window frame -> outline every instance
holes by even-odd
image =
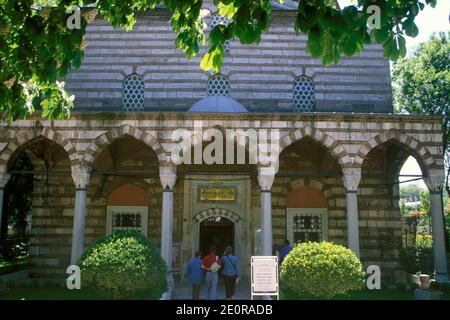
[[[136,214],[137,213],[142,215],[141,219],[142,223],[140,230],[143,235],[146,236],[148,235],[148,206],[107,206],[106,232],[107,236],[111,234],[113,229],[113,215],[119,211],[122,213],[132,213]]]
[[[222,73],[218,73],[214,75],[213,75],[208,78],[207,84],[207,88],[206,92],[208,97],[219,96],[230,97],[231,93],[231,82],[229,78],[223,74]],[[219,77],[223,78],[228,85],[226,90],[228,91],[228,94],[227,95],[221,94],[210,94],[210,90],[211,82],[214,81],[214,78],[219,78]],[[220,91],[225,91],[221,87]]]
[[[315,87],[316,85],[315,81],[311,78],[305,75],[301,75],[301,76],[295,78],[293,83],[292,90],[292,111],[295,112],[299,113],[304,112],[315,112],[316,110],[316,91]],[[303,110],[303,108],[299,108],[297,105],[296,101],[296,97],[297,95],[301,97],[303,91],[301,90],[296,91],[296,87],[301,84],[299,83],[303,80],[301,79],[305,79],[311,84],[312,92],[313,103],[311,107],[309,109],[311,110]],[[303,100],[298,99],[299,103],[299,104],[303,104]]]
[[[286,239],[290,241],[294,245],[294,233],[292,220],[295,215],[319,215],[321,218],[321,234],[322,238],[321,241],[328,241],[328,208],[286,208]]]
[[[137,73],[131,73],[124,78],[122,82],[122,93],[121,91],[122,97],[122,105],[121,107],[122,111],[129,112],[133,112],[144,111],[145,101],[145,80],[143,76]],[[142,83],[142,104],[137,107],[133,106],[133,108],[126,108],[125,105],[125,101],[126,99],[124,90],[125,91],[127,83],[128,80],[129,82],[131,78],[138,78]],[[131,95],[128,92],[127,95]]]

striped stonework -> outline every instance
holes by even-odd
[[[196,114],[184,112],[146,113],[94,113],[74,114],[70,120],[47,121],[37,116],[25,121],[0,122],[0,170],[6,172],[19,152],[28,150],[36,173],[32,218],[32,260],[34,264],[33,275],[39,277],[62,276],[69,261],[73,219],[75,186],[71,173],[81,169],[92,172],[88,187],[85,246],[106,233],[106,201],[111,191],[124,184],[133,184],[145,191],[149,198],[148,235],[159,244],[161,233],[162,186],[158,174],[159,164],[170,163],[171,152],[175,145],[171,138],[175,129],[194,130],[194,121],[202,121],[203,128],[250,129],[277,129],[280,133],[280,167],[272,187],[273,243],[281,243],[286,237],[286,199],[289,193],[304,185],[315,188],[324,194],[328,204],[328,240],[346,245],[347,236],[346,213],[346,190],[342,181],[344,169],[361,168],[361,181],[357,189],[358,197],[361,258],[365,264],[379,264],[384,271],[395,272],[401,268],[398,247],[401,235],[401,224],[398,200],[398,186],[394,183],[402,164],[410,154],[417,158],[425,176],[443,168],[440,119],[436,117],[320,113],[315,115],[299,114]],[[186,175],[191,169],[182,165],[174,190],[174,213],[173,230],[174,242],[191,244],[190,231],[183,232],[185,202],[196,196],[182,191],[190,176]],[[235,212],[246,221],[245,225],[253,231],[258,227],[260,212],[260,191],[254,165],[244,172],[250,180],[249,212]],[[49,140],[47,153],[53,154],[49,169],[35,151],[38,141]],[[114,170],[143,172],[144,176],[114,174]],[[202,169],[216,173],[220,166],[206,167]],[[188,259],[191,253],[183,250],[182,262]],[[254,239],[248,239],[249,244],[254,244]]]
[[[250,111],[266,111],[295,112],[294,97],[294,84],[302,75],[310,78],[314,82],[315,111],[324,112],[392,112],[392,91],[390,83],[389,62],[383,58],[383,49],[378,45],[367,45],[362,53],[350,58],[343,56],[340,62],[336,65],[324,67],[319,59],[311,58],[305,49],[307,39],[305,35],[296,35],[293,27],[296,15],[295,11],[276,10],[271,13],[271,26],[257,45],[241,45],[238,40],[230,42],[231,50],[225,57],[221,72],[230,82],[231,90],[230,97],[238,101]],[[198,57],[187,59],[181,50],[174,48],[175,36],[170,27],[170,13],[164,9],[157,9],[146,14],[138,15],[136,24],[130,32],[114,28],[99,16],[87,27],[85,57],[80,69],[69,74],[65,80],[67,89],[76,96],[75,102],[77,109],[111,111],[122,109],[122,91],[124,79],[134,73],[141,75],[145,82],[145,96],[144,111],[173,110],[186,110],[196,102],[207,96],[208,80],[213,74],[199,69],[200,60],[205,48],[201,49]],[[206,22],[210,20],[208,15]]]

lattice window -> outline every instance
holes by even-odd
[[[208,96],[229,96],[230,94],[230,82],[228,78],[223,75],[219,74],[213,76],[209,78],[208,83],[208,88],[207,90]]]
[[[123,87],[122,98],[123,98],[122,105],[122,109],[125,111],[144,111],[144,103],[145,85],[143,77],[137,74],[132,74],[125,78],[123,83]]]
[[[297,209],[289,208],[287,212],[288,239],[293,243],[306,242],[318,242],[327,240],[327,210],[320,208],[299,208]]]
[[[136,214],[130,213],[132,214],[124,213],[115,213],[113,216],[113,223],[112,227],[113,231],[120,230],[130,230],[128,229],[140,230],[142,226],[142,215],[140,214]]]
[[[212,30],[215,26],[219,25],[223,25],[226,26],[229,24],[229,20],[225,17],[221,16],[217,14],[214,14],[211,19],[210,26],[210,30]],[[224,44],[224,53],[229,53],[230,51],[230,41],[228,40],[226,40]]]
[[[309,112],[314,111],[315,107],[315,94],[314,81],[306,76],[301,76],[295,80],[293,88],[293,110],[299,112]]]
[[[136,230],[141,231],[145,235],[147,235],[148,215],[148,207],[132,206],[108,206],[107,211],[107,230],[108,234],[120,230]]]

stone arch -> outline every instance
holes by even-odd
[[[319,144],[327,149],[338,162],[342,168],[347,167],[351,167],[352,163],[351,159],[348,153],[343,146],[338,143],[334,138],[318,129],[308,126],[306,127],[292,131],[283,137],[280,141],[280,154],[289,146],[294,143],[301,140],[303,138],[308,137],[312,139]]]
[[[435,160],[430,152],[427,147],[420,142],[416,139],[397,130],[392,129],[388,131],[381,133],[373,137],[366,143],[360,148],[355,158],[355,163],[359,163],[361,165],[366,158],[370,151],[381,145],[386,142],[390,141],[394,141],[398,143],[412,153],[410,154],[415,157],[424,175],[428,175],[428,172],[430,168],[437,166]]]
[[[208,218],[213,217],[223,217],[228,219],[234,223],[239,223],[242,219],[239,215],[232,211],[228,209],[224,208],[209,208],[199,211],[193,218],[194,222],[199,223]]]
[[[113,189],[108,196],[107,201],[107,206],[149,206],[149,200],[147,195],[143,189],[133,184],[125,183],[118,186]]]
[[[314,188],[322,192],[326,199],[328,203],[328,206],[331,206],[330,201],[333,196],[333,194],[330,188],[323,183],[317,179],[309,178],[300,178],[295,180],[294,180],[289,183],[288,191],[288,195],[289,194],[302,187],[309,187]]]
[[[63,148],[67,154],[71,165],[72,166],[79,164],[79,161],[76,149],[72,143],[64,136],[48,127],[42,128],[30,128],[26,130],[22,130],[15,132],[14,136],[8,143],[0,153],[0,166],[4,166],[6,167],[9,161],[16,151],[27,144],[32,142],[37,139],[41,137],[53,142],[57,144]]]
[[[226,128],[223,124],[219,123],[208,123],[208,127],[201,127],[201,131],[201,135],[195,133],[195,131],[200,129],[200,128],[186,129],[182,136],[183,140],[186,139],[190,139],[190,144],[191,152],[194,152],[194,149],[205,142],[210,143],[212,140],[212,130],[217,130],[221,132],[223,138],[225,143],[226,143],[229,138],[228,133],[233,133],[233,145],[237,147],[245,149],[245,152],[249,153],[252,152],[252,155],[256,158],[255,162],[257,162],[258,146],[258,134],[257,130],[255,131],[256,135],[256,148],[251,149],[250,145],[247,141],[246,133],[250,130],[254,130],[255,129],[237,128]],[[226,154],[226,146],[224,144],[223,149],[224,154]],[[242,135],[238,135],[239,131],[243,133]],[[202,148],[202,156],[203,154],[203,146]],[[171,152],[175,150],[172,148]],[[255,165],[258,163],[254,163]]]
[[[167,162],[167,156],[158,140],[154,136],[135,127],[126,125],[120,127],[111,129],[111,130],[104,133],[95,138],[88,147],[83,155],[81,163],[85,166],[92,167],[93,164],[96,158],[101,152],[104,148],[118,138],[128,136],[133,137],[138,140],[142,142],[151,148],[156,154],[159,162]]]
[[[286,204],[287,208],[328,208],[328,201],[323,192],[316,188],[308,186],[304,186],[296,189],[292,191],[287,195],[286,200]]]

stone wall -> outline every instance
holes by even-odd
[[[324,67],[319,59],[314,59],[305,51],[306,35],[296,35],[293,29],[296,11],[273,11],[270,29],[262,35],[261,44],[248,46],[240,44],[238,40],[230,42],[230,51],[225,58],[221,72],[230,80],[230,96],[252,111],[292,111],[293,87],[295,79],[303,74],[315,81],[316,111],[353,112],[392,112],[392,95],[391,91],[389,63],[383,56],[383,49],[377,45],[368,45],[363,52],[350,58],[343,56],[339,64]],[[65,80],[67,89],[76,95],[76,110],[120,110],[122,105],[122,86],[124,78],[134,72],[144,77],[145,83],[145,98],[144,109],[149,111],[160,110],[186,110],[196,102],[207,96],[207,80],[213,74],[201,70],[199,66],[200,59],[206,48],[202,48],[199,56],[190,60],[186,58],[181,50],[174,48],[175,37],[169,24],[169,13],[164,9],[157,9],[147,14],[138,16],[137,22],[132,31],[114,30],[112,26],[99,17],[88,26],[86,38],[88,45],[85,51],[85,57],[80,69],[69,74]]]
[[[70,251],[72,238],[74,196],[75,190],[70,171],[70,164],[66,153],[58,144],[39,138],[34,144],[29,146],[25,151],[33,164],[33,170],[37,173],[33,174],[33,195],[32,212],[30,254],[30,262],[32,266],[30,273],[31,277],[51,278],[61,276],[70,263]]]
[[[282,152],[280,172],[273,185],[273,221],[274,243],[279,243],[286,238],[285,218],[286,198],[289,192],[300,186],[311,186],[323,191],[328,201],[329,240],[346,245],[346,213],[345,190],[339,175],[312,177],[298,172],[341,172],[343,168],[362,168],[362,179],[358,190],[361,246],[361,256],[365,263],[381,263],[382,269],[393,270],[399,268],[397,246],[400,236],[400,219],[396,187],[392,184],[406,154],[415,155],[427,176],[430,170],[443,170],[440,118],[434,117],[319,114],[315,115],[249,114],[231,115],[176,113],[142,113],[122,115],[116,114],[74,115],[70,120],[48,121],[36,117],[11,123],[0,122],[0,172],[6,171],[18,153],[33,147],[35,151],[50,153],[52,161],[51,169],[46,176],[40,155],[31,159],[37,171],[33,205],[31,258],[35,266],[31,274],[36,277],[63,275],[70,259],[74,198],[75,190],[70,171],[85,165],[93,169],[88,191],[88,201],[85,246],[106,232],[106,199],[112,190],[123,183],[132,183],[144,189],[150,200],[148,234],[158,244],[160,240],[161,208],[161,187],[158,174],[159,164],[169,162],[174,143],[170,139],[172,130],[182,127],[192,129],[193,121],[203,119],[205,127],[221,126],[225,128],[271,128],[280,130]],[[194,195],[184,194],[185,172],[180,167],[180,173],[174,192],[174,242],[187,241],[183,229],[184,199]],[[248,226],[250,247],[254,250],[254,231],[259,225],[260,190],[256,178],[256,165],[247,171],[251,176],[251,197]],[[147,171],[148,177],[135,177],[106,173],[116,170],[135,169]],[[127,149],[111,148],[122,138]],[[109,158],[103,155],[115,149],[119,153]],[[282,171],[297,171],[295,176],[281,175]],[[43,140],[49,141],[51,149],[38,144]],[[115,160],[115,167],[111,167],[110,159]],[[188,251],[182,259],[187,259]]]

